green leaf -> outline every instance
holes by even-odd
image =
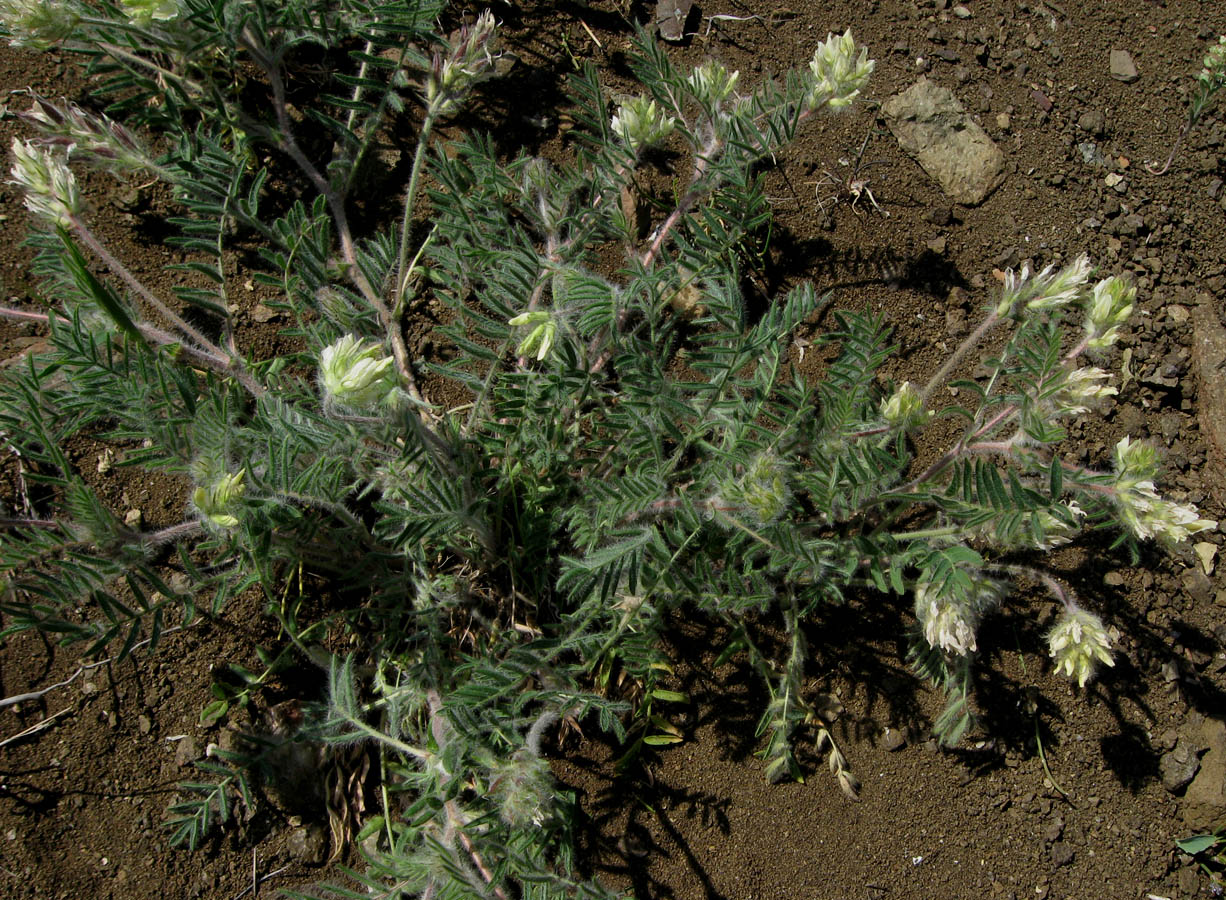
[[[67,254],[66,262],[79,290],[99,306],[112,320],[118,329],[135,340],[142,340],[138,330],[119,300],[110,287],[99,280],[89,269],[85,259],[65,229],[59,228],[57,232]]]
[[[669,690],[661,689],[657,688],[652,690],[650,693],[653,698],[669,702],[688,702],[688,697],[684,694]]]
[[[216,699],[205,705],[200,714],[199,723],[206,726],[214,724],[223,718],[228,712],[230,704],[228,700],[220,699]]]
[[[658,746],[675,744],[683,741],[683,737],[675,735],[656,734],[643,737],[643,743],[652,746]]]
[[[1214,833],[1204,833],[1175,841],[1177,847],[1184,852],[1194,856],[1211,848],[1223,839]]]

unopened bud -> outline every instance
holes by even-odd
[[[500,815],[504,822],[514,828],[540,827],[552,817],[553,789],[552,774],[547,762],[525,748],[518,751],[508,760],[498,764],[490,786],[491,792],[499,801]]]
[[[27,47],[40,50],[46,49],[68,37],[79,22],[78,14],[64,0],[0,0],[0,22],[8,32],[10,47]]]
[[[487,77],[492,68],[495,58],[493,47],[497,34],[497,24],[489,10],[480,15],[474,23],[462,27],[450,41],[445,53],[435,53],[426,87],[427,103],[436,115],[447,115],[456,111],[467,94],[476,84]]]
[[[931,418],[932,413],[924,409],[924,402],[918,390],[909,382],[904,382],[891,396],[883,401],[880,408],[881,416],[890,427],[905,430],[910,430],[926,423]]]
[[[776,520],[786,509],[791,496],[786,465],[773,453],[760,452],[751,459],[743,475],[738,479],[729,481],[722,485],[721,502],[747,510],[757,524],[764,525]]]
[[[705,106],[714,108],[731,94],[735,87],[739,78],[739,71],[730,72],[721,64],[714,61],[707,61],[703,65],[696,67],[688,80],[696,98]]]
[[[552,314],[545,311],[535,310],[519,314],[507,321],[509,325],[519,327],[529,327],[533,330],[518,344],[517,355],[526,357],[533,356],[539,361],[544,360],[555,343],[557,331],[557,324]]]
[[[165,22],[175,19],[181,14],[182,10],[179,0],[120,0],[120,4],[132,24],[139,26],[146,27],[155,22]]]
[[[192,496],[192,503],[206,520],[219,528],[228,529],[239,525],[239,519],[234,514],[239,502],[246,492],[245,468],[235,473],[224,473],[209,485],[196,487]]]
[[[1088,305],[1085,327],[1088,337],[1088,346],[1092,349],[1105,349],[1118,340],[1121,328],[1133,311],[1137,289],[1120,277],[1114,276],[1098,282],[1092,290]]]

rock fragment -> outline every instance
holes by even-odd
[[[901,750],[906,744],[906,738],[900,730],[893,728],[886,728],[881,736],[881,746],[886,750],[890,752],[895,752]]]
[[[1113,48],[1110,52],[1109,62],[1111,78],[1127,83],[1135,82],[1139,76],[1136,66],[1129,52]]]
[[[980,204],[1003,180],[1004,155],[988,135],[968,114],[950,91],[922,77],[909,89],[889,99],[882,108],[889,127],[902,148],[940,185],[942,190],[956,202],[970,206]]]
[[[1181,739],[1173,750],[1163,754],[1159,761],[1159,769],[1163,786],[1169,793],[1176,794],[1183,790],[1193,779],[1200,766],[1200,760],[1187,742]]]
[[[1207,722],[1203,730],[1203,738],[1209,749],[1202,759],[1200,769],[1187,788],[1181,810],[1181,815],[1185,825],[1193,832],[1210,832],[1226,828],[1226,723],[1219,721]]]
[[[1221,502],[1226,499],[1226,491],[1221,486],[1226,483],[1226,377],[1222,376],[1226,368],[1226,330],[1217,312],[1215,298],[1209,292],[1197,296],[1197,303],[1192,310],[1192,368],[1197,380],[1198,418],[1201,431],[1208,439],[1209,449],[1205,482]]]

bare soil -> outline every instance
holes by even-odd
[[[878,311],[892,323],[901,352],[890,375],[920,381],[974,325],[1004,269],[1089,256],[1106,271],[1130,273],[1141,291],[1119,396],[1106,417],[1074,426],[1071,437],[1088,461],[1103,461],[1120,437],[1146,438],[1165,449],[1164,491],[1226,520],[1223,447],[1210,436],[1222,425],[1223,374],[1197,366],[1196,345],[1221,327],[1226,271],[1226,120],[1211,111],[1194,130],[1168,175],[1150,176],[1144,163],[1163,160],[1180,127],[1203,49],[1226,29],[1226,7],[1204,2],[1007,2],[1003,0],[797,0],[786,8],[759,0],[714,0],[691,13],[688,39],[669,48],[679,64],[716,57],[748,83],[807,62],[817,40],[850,26],[878,63],[866,103],[815,124],[766,171],[776,216],[768,257],[753,275],[765,298],[799,278],[836,291],[837,306]],[[722,635],[704,622],[678,619],[669,639],[687,704],[671,712],[687,739],[619,774],[612,763],[621,753],[591,732],[554,748],[555,775],[577,793],[582,814],[581,861],[587,872],[640,898],[779,900],[786,898],[1188,898],[1208,895],[1210,880],[1173,843],[1188,834],[1181,796],[1163,787],[1159,761],[1179,740],[1226,716],[1226,584],[1191,553],[1147,552],[1138,565],[1093,537],[1051,556],[1052,570],[1119,631],[1116,665],[1083,692],[1053,674],[1041,644],[1050,604],[1024,593],[985,625],[976,702],[985,724],[953,751],[939,750],[929,734],[940,700],[912,678],[901,659],[910,609],[874,596],[833,610],[811,626],[810,685],[844,705],[834,730],[863,785],[860,803],[850,802],[811,756],[803,784],[766,785],[754,732],[765,697],[744,660],[713,667]],[[168,849],[160,823],[186,765],[222,732],[198,725],[215,664],[252,662],[255,646],[276,640],[255,598],[240,598],[216,621],[170,634],[153,657],[97,667],[34,700],[0,708],[0,741],[52,716],[49,728],[0,746],[0,896],[63,898],[235,897],[272,871],[259,890],[308,885],[331,874],[311,845],[313,824],[266,803],[196,852]],[[547,155],[563,153],[559,84],[574,63],[591,59],[614,88],[627,86],[628,10],[612,2],[498,5],[517,66],[486,90],[478,114],[510,153],[522,144]],[[1007,178],[979,207],[957,206],[902,152],[879,118],[879,104],[923,75],[951,89],[1007,155]],[[157,286],[175,252],[160,245],[155,224],[166,198],[130,196],[98,176],[87,184],[97,221],[116,253]],[[97,471],[102,446],[81,441],[73,455],[120,511],[139,509],[150,525],[170,524],[184,513],[186,486],[119,468]],[[0,696],[45,689],[79,670],[77,655],[25,634],[0,645]],[[38,308],[18,195],[0,187],[0,272],[8,305]],[[56,55],[0,51],[0,85],[85,101],[89,85]],[[243,340],[267,356],[279,347],[278,324],[261,305],[266,289],[253,285]],[[38,329],[0,321],[0,358],[13,365],[41,341]],[[868,136],[860,170],[881,209],[844,191]],[[17,503],[16,462],[2,451],[0,501]],[[1109,52],[1129,51],[1140,77],[1128,83],[1111,76]],[[800,336],[792,357],[801,371],[818,371],[825,361]],[[6,115],[0,121],[4,145],[23,127]],[[428,310],[424,310],[416,348],[429,352]]]

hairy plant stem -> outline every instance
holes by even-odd
[[[402,299],[410,278],[411,269],[408,268],[409,245],[411,238],[412,222],[421,173],[424,163],[430,137],[438,117],[437,103],[427,108],[417,139],[417,145],[410,173],[409,183],[405,196],[397,261],[394,277],[393,296],[393,303],[396,309],[401,312]]]
[[[273,103],[279,134],[275,136],[276,142],[294,161],[325,199],[335,224],[348,275],[361,294],[376,311],[391,343],[397,370],[410,397],[420,405],[426,405],[413,375],[404,336],[391,310],[367,279],[358,262],[352,233],[345,208],[344,199],[305,154],[296,141],[288,112],[284,83],[278,62],[269,56],[248,26],[240,35],[240,41],[267,76],[273,93]]]
[[[197,366],[214,372],[223,377],[235,377],[254,397],[261,397],[267,390],[244,369],[237,372],[223,354],[213,354],[192,345],[164,330],[142,321],[134,323],[136,330],[150,345],[160,348],[171,348]],[[0,307],[0,318],[37,322],[52,325],[59,321],[68,322],[64,318],[53,313],[39,313]]]
[[[227,355],[224,350],[213,342],[171,309],[141,282],[116,258],[107,249],[81,220],[73,216],[69,220],[72,232],[83,241],[96,256],[138,296],[154,309],[185,337],[191,338],[202,351],[215,356],[219,359],[226,359]]]
[[[450,848],[457,830],[460,841],[482,878],[491,886],[499,900],[509,900],[501,887],[493,885],[494,875],[465,831],[468,821],[454,799],[445,801],[447,820],[442,843]],[[428,688],[426,693],[430,714],[430,728],[438,748],[437,755],[440,759],[445,756],[445,749],[451,738],[451,731],[445,720],[441,696],[436,688]],[[444,787],[452,780],[452,775],[439,766],[438,771],[439,787]],[[435,883],[432,879],[430,887],[434,887]]]
[[[942,385],[954,370],[965,358],[983,339],[992,328],[1001,321],[1001,317],[996,309],[993,309],[974,331],[964,340],[919,392],[919,398],[926,404],[934,390]]]
[[[99,41],[93,44],[86,45],[85,49],[92,51],[100,49],[116,59],[153,72],[160,83],[171,81],[180,85],[187,96],[201,97],[205,92],[203,85],[131,52],[110,42]],[[114,22],[86,19],[85,23],[114,27]]]

